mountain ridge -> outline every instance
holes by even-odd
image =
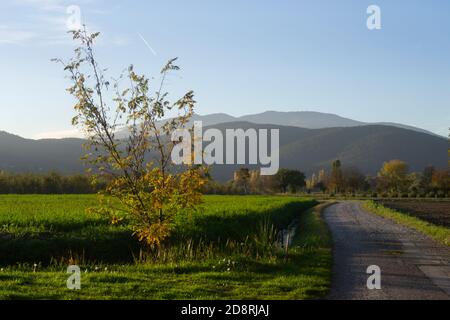
[[[365,175],[376,175],[384,162],[395,159],[399,159],[408,162],[411,171],[422,171],[426,166],[433,165],[439,168],[447,168],[448,140],[444,138],[396,127],[379,125],[372,125],[343,128],[310,129],[269,125],[260,125],[255,128],[255,124],[239,122],[219,125],[220,130],[240,128],[245,129],[253,128],[258,129],[265,129],[280,128],[280,167],[301,170],[309,175],[322,169],[329,170],[333,161],[339,158],[345,167],[358,167]],[[216,177],[223,180],[241,166],[224,166],[216,171]]]
[[[371,125],[383,125],[397,127],[441,137],[443,137],[427,130],[413,126],[391,122],[376,122],[372,123],[359,121],[344,117],[331,113],[326,113],[314,111],[266,111],[261,113],[244,115],[236,117],[223,113],[216,113],[204,115],[194,114],[188,125],[192,126],[194,121],[202,121],[204,126],[209,126],[232,122],[239,122],[243,121],[258,124],[263,124],[287,126],[291,126],[310,129],[319,129],[339,127],[351,127]],[[119,137],[126,137],[128,132],[124,129],[119,132]]]
[[[258,124],[242,121],[217,124],[212,127],[223,131],[227,129],[280,129],[280,167],[302,170],[307,174],[323,169],[329,169],[333,160],[340,159],[344,166],[351,166],[358,167],[363,173],[372,175],[376,174],[384,162],[394,159],[399,159],[408,162],[412,171],[422,171],[427,165],[433,165],[439,168],[446,168],[448,157],[448,142],[446,138],[392,126],[374,125],[312,129],[289,126]],[[0,132],[0,147],[3,151],[0,155],[0,170],[11,172],[41,172],[56,171],[66,174],[80,173],[84,171],[85,167],[80,159],[85,152],[82,145],[86,140],[75,138],[36,140],[27,139],[14,135]],[[244,166],[234,165],[226,165],[212,167],[213,177],[221,181],[225,181],[231,179],[235,170]],[[205,125],[204,130],[211,128]],[[256,166],[246,166],[252,168]]]

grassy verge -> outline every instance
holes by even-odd
[[[249,252],[242,250],[220,250],[212,254],[183,259],[178,258],[166,262],[154,261],[139,263],[122,263],[106,261],[96,263],[88,262],[81,264],[81,291],[71,291],[66,288],[66,265],[36,266],[32,262],[7,265],[0,269],[0,299],[311,299],[323,297],[329,290],[331,278],[331,240],[326,226],[321,218],[319,209],[308,209],[313,203],[282,197],[210,197],[206,199],[209,210],[189,218],[192,220],[181,222],[186,226],[180,234],[180,239],[208,228],[210,222],[217,220],[210,235],[212,240],[214,232],[233,238],[236,246],[242,240],[243,230],[249,229],[251,235],[258,235],[258,227],[254,226],[256,211],[266,218],[272,215],[274,224],[284,226],[289,223],[291,218],[299,218],[298,230],[286,257],[284,249],[274,248],[268,255],[258,250]],[[29,219],[25,219],[23,223],[16,226],[23,234],[31,230]],[[62,215],[56,220],[61,224],[70,219]],[[104,250],[115,251],[112,245]],[[248,241],[260,241],[257,237]],[[80,230],[76,229],[75,234],[80,235]],[[232,228],[226,228],[230,223]],[[21,217],[16,215],[15,220]],[[239,232],[233,229],[240,228]]]
[[[404,213],[399,212],[395,210],[387,208],[373,201],[368,201],[364,202],[364,208],[376,214],[394,221],[414,229],[425,234],[429,236],[438,242],[447,246],[450,246],[450,229],[442,226],[437,226],[430,223],[409,215]]]

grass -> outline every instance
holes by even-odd
[[[207,196],[203,209],[188,217],[177,221],[172,247],[166,250],[175,252],[170,259],[147,259],[137,262],[133,257],[136,244],[126,227],[112,228],[102,217],[86,216],[84,209],[95,204],[95,196],[1,196],[0,201],[0,265],[0,299],[310,299],[323,297],[328,291],[331,279],[331,243],[330,236],[318,210],[309,208],[315,205],[315,201],[292,197],[271,197]],[[78,262],[82,270],[81,281],[82,289],[76,292],[66,289],[67,250],[79,254],[81,249],[85,257]],[[299,219],[298,230],[291,247],[286,255],[283,249],[273,245],[273,230],[285,227],[294,219]],[[31,245],[37,240],[40,245]],[[48,247],[52,249],[51,253],[46,252]]]
[[[363,203],[365,208],[366,209],[378,215],[392,220],[396,222],[412,228],[429,236],[438,242],[446,246],[450,246],[450,229],[442,226],[438,226],[417,218],[413,216],[388,208],[387,208],[380,204],[373,201],[367,201]]]
[[[19,263],[41,263],[45,265],[74,256],[93,261],[129,261],[131,253],[137,250],[137,244],[130,236],[130,232],[124,227],[115,227],[109,224],[107,220],[102,217],[86,214],[85,209],[96,205],[96,197],[91,195],[76,196],[68,195],[18,195],[16,196],[0,196],[0,262],[2,266]],[[113,243],[115,250],[110,250]]]

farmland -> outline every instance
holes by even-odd
[[[436,241],[446,246],[450,246],[450,227],[442,225],[442,220],[436,218],[441,216],[445,217],[448,215],[448,211],[434,211],[437,207],[441,208],[436,210],[446,210],[446,202],[442,202],[424,201],[420,202],[416,200],[410,201],[403,200],[400,202],[395,201],[386,202],[385,206],[384,202],[376,201],[366,201],[363,206],[369,211],[380,216],[384,217],[406,226],[427,235]],[[393,209],[393,207],[400,208],[402,209]],[[434,215],[430,212],[435,212],[435,215]],[[432,223],[433,220],[437,223]]]
[[[96,205],[96,196],[85,195],[79,196],[11,196],[0,196],[0,299],[228,299],[302,299],[322,297],[328,292],[331,275],[331,242],[327,229],[314,206],[316,201],[296,197],[234,196],[207,196],[200,209],[189,215],[180,215],[169,242],[158,255],[154,252],[143,252],[126,225],[113,226],[103,217],[86,213],[85,209]],[[298,231],[288,252],[276,244],[276,232],[288,226],[295,219],[299,219]],[[77,292],[66,289],[66,269],[69,264],[78,264],[82,271],[82,289]]]
[[[384,206],[404,213],[405,213],[436,225],[450,228],[450,201],[417,200],[384,200],[379,202]]]

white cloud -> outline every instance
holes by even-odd
[[[59,34],[66,34],[64,29],[66,18],[66,8],[64,0],[12,0],[8,3],[11,11],[19,11],[21,19],[19,21],[16,15],[12,14],[9,20],[8,17],[3,18],[3,28],[0,28],[0,44],[19,45],[38,44],[54,37]]]
[[[95,25],[92,21],[96,15],[104,15],[109,14],[118,8],[117,6],[111,6],[104,3],[101,9],[97,8],[102,1],[98,1],[94,4],[93,0],[9,0],[9,6],[17,10],[24,11],[20,14],[23,20],[18,21],[16,16],[12,15],[11,20],[3,19],[3,26],[0,26],[0,45],[68,45],[72,45],[71,36],[67,34],[68,28],[68,22],[74,12],[68,12],[68,8],[74,5],[78,6],[81,10],[81,24],[87,23],[90,30],[101,31],[100,27]],[[123,46],[129,44],[129,38],[124,35],[110,35],[101,42],[116,46]]]
[[[64,0],[14,0],[13,2],[18,5],[32,6],[47,11],[58,11],[65,10],[65,9]]]
[[[0,45],[3,44],[21,44],[25,42],[29,41],[37,37],[37,35],[35,32],[29,31],[24,30],[12,29],[6,26],[0,26]]]

